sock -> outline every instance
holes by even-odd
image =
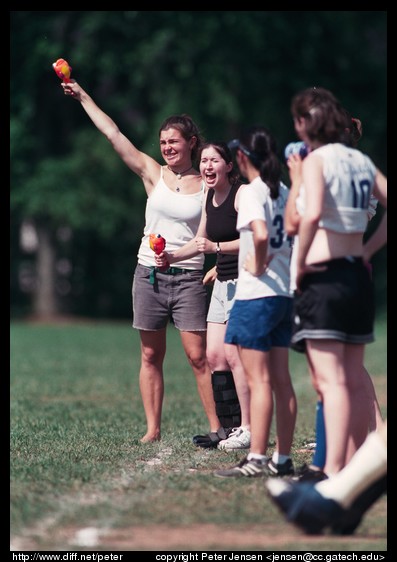
[[[276,464],[282,464],[286,462],[286,461],[290,459],[290,456],[288,455],[284,455],[280,454],[276,451],[275,451],[272,456],[272,461]]]
[[[266,455],[259,454],[253,453],[250,452],[247,457],[247,460],[255,460],[260,462],[263,464],[265,464],[268,459],[267,459]]]
[[[316,405],[316,445],[315,452],[313,456],[311,464],[321,469],[325,466],[326,454],[326,438],[324,417],[323,408],[323,401],[318,401]]]
[[[363,444],[357,451],[350,461],[340,472],[326,480],[322,481],[315,485],[316,490],[323,496],[334,500],[341,504],[344,508],[348,509],[360,494],[387,473],[387,445],[377,432],[370,433]]]

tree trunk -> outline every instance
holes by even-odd
[[[59,314],[58,304],[56,296],[55,284],[56,280],[55,269],[55,261],[56,257],[52,234],[50,228],[37,224],[38,245],[36,263],[36,287],[33,299],[33,315],[39,318],[55,317]]]

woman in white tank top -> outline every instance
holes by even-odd
[[[176,250],[194,237],[200,221],[204,188],[200,175],[193,166],[201,140],[198,128],[188,115],[174,115],[164,121],[159,130],[160,147],[165,166],[136,148],[109,116],[104,113],[76,81],[61,84],[65,94],[79,101],[94,124],[107,139],[125,164],[141,178],[147,195],[146,222],[137,260],[132,289],[133,309],[133,327],[139,330],[141,341],[141,363],[139,382],[148,429],[140,442],[151,442],[161,439],[161,418],[164,390],[163,366],[166,349],[166,336],[167,326],[170,321],[179,329],[184,350],[196,378],[198,392],[206,414],[211,432],[220,431],[220,422],[216,414],[211,382],[211,374],[206,358],[206,336],[207,292],[202,282],[204,259],[202,254],[174,264],[165,270],[155,268],[154,253],[149,244],[149,234],[159,234],[166,240],[167,250]]]

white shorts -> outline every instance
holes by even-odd
[[[236,290],[237,279],[233,279],[225,281],[220,281],[216,278],[211,297],[211,299],[207,316],[207,322],[223,324],[227,322],[229,318],[231,309],[234,302]]]

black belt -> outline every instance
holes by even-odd
[[[168,267],[168,268],[164,270],[160,268],[156,267],[155,266],[155,271],[161,273],[171,275],[176,275],[186,273],[190,271],[192,270],[182,268],[172,267]]]

